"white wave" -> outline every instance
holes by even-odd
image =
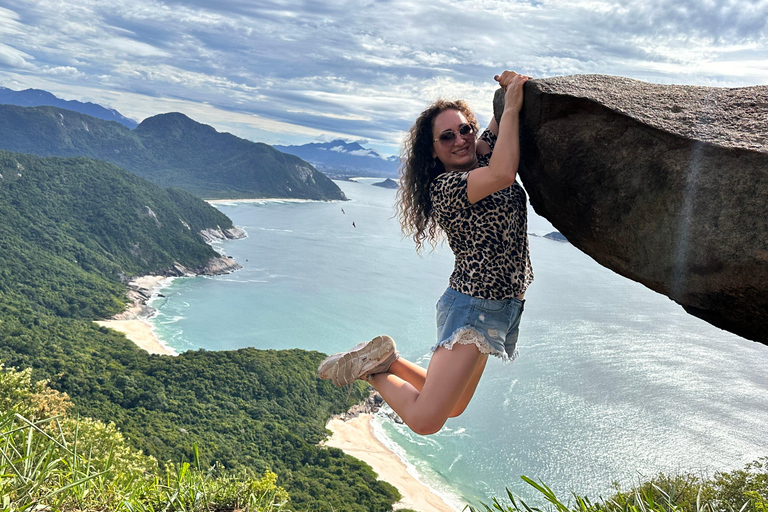
[[[156,329],[154,322],[150,321],[150,318],[141,318],[140,321],[148,325],[156,341],[160,345],[169,352],[169,355],[177,356],[178,352],[174,348],[167,344],[165,340],[159,335]]]
[[[205,201],[215,207],[218,206],[228,206],[232,207],[247,204],[263,205],[270,204],[306,203],[311,203],[320,202],[324,203],[329,202],[337,202],[336,200],[332,201],[326,201],[306,199],[290,198],[255,198],[251,199],[229,199],[207,200]]]
[[[448,483],[433,471],[426,462],[415,461],[419,467],[417,468],[401,446],[389,437],[383,429],[383,422],[391,420],[378,414],[374,416],[371,423],[375,437],[391,451],[404,463],[409,474],[422,484],[429,488],[449,505],[456,510],[463,510],[465,502]]]
[[[295,231],[287,229],[268,228],[262,227],[257,228],[262,231],[281,232],[292,233]]]
[[[174,324],[187,318],[187,317],[182,315],[170,316],[163,315],[164,318],[159,323],[165,326],[166,325]]]

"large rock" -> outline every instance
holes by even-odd
[[[748,339],[768,344],[768,86],[732,89],[650,84],[624,78],[598,75],[579,75],[528,81],[525,86],[524,106],[521,115],[521,158],[520,175],[535,211],[549,220],[573,244],[601,264],[678,302],[691,314]],[[496,112],[503,98],[497,93]]]

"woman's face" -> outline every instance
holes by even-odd
[[[432,149],[433,156],[441,161],[447,171],[465,171],[473,169],[477,163],[476,148],[476,136],[473,130],[463,136],[459,134],[461,125],[469,124],[466,118],[460,111],[453,109],[447,109],[436,116],[433,122],[433,139],[439,139],[433,142]],[[446,142],[440,140],[441,134],[449,132],[453,131],[452,141]]]

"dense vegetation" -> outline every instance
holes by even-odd
[[[169,268],[177,262],[192,269],[202,266],[218,254],[197,234],[203,228],[232,228],[231,220],[203,201],[181,190],[165,190],[107,163],[81,158],[73,159],[43,158],[0,151],[0,292],[26,302],[37,310],[74,318],[92,318],[113,315],[123,308],[123,294],[119,276],[144,274]]]
[[[256,478],[252,472],[234,472],[223,470],[220,466],[204,467],[197,456],[191,463],[169,464],[161,470],[154,458],[144,454],[129,445],[113,424],[73,417],[66,411],[72,406],[67,395],[51,389],[42,382],[32,383],[29,370],[17,371],[0,367],[0,493],[3,511],[11,512],[34,509],[71,511],[79,510],[139,511],[144,512],[167,510],[197,512],[216,510],[240,510],[244,512],[279,512],[288,500],[287,492],[276,484],[276,475],[268,471]]]
[[[278,197],[326,200],[345,199],[344,194],[330,179],[296,156],[285,154],[265,144],[248,141],[199,123],[180,113],[161,114],[144,120],[134,131],[116,122],[106,121],[80,113],[55,107],[20,107],[12,105],[0,105],[0,149],[46,156],[74,157],[81,156],[108,161],[159,185],[178,187],[204,198],[245,198]]]
[[[291,497],[290,507],[300,510],[388,511],[399,496],[393,487],[377,480],[369,466],[336,450],[316,446],[326,435],[324,424],[330,414],[342,411],[361,399],[364,386],[341,391],[314,375],[322,354],[314,352],[241,350],[232,352],[189,352],[177,357],[149,355],[121,335],[90,321],[122,310],[126,290],[119,277],[162,270],[175,261],[193,267],[215,254],[197,235],[198,228],[232,224],[212,207],[182,191],[163,189],[103,162],[84,159],[43,158],[0,152],[0,321],[0,360],[9,366],[32,369],[34,379],[50,379],[52,388],[72,396],[72,414],[116,423],[130,446],[165,463],[196,460],[193,446],[199,446],[201,468],[219,462],[224,471],[246,470],[257,476],[271,469]]]

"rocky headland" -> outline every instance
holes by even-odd
[[[225,255],[221,255],[210,259],[205,265],[193,268],[187,267],[177,262],[171,267],[155,274],[125,278],[128,288],[127,296],[129,301],[129,305],[126,310],[111,318],[111,320],[142,320],[152,316],[153,311],[147,304],[162,281],[170,277],[189,277],[197,275],[222,275],[230,273],[243,267],[233,259]],[[218,227],[215,229],[206,229],[199,232],[200,236],[209,244],[218,241],[246,238],[247,234],[244,230],[236,227],[225,229]]]

